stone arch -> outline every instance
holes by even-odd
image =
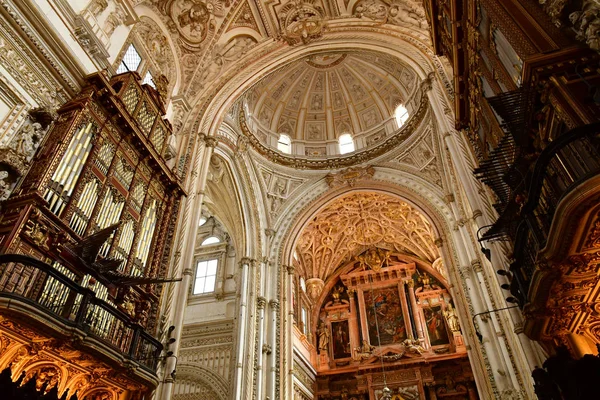
[[[241,234],[234,241],[235,247],[237,251],[246,256],[250,257],[259,249],[258,244],[260,243],[253,211],[250,207],[255,206],[255,196],[247,191],[251,190],[251,186],[244,184],[249,181],[246,177],[242,176],[243,172],[239,167],[235,165],[235,159],[228,146],[220,143],[214,148],[213,157],[219,157],[232,184],[235,192],[230,194],[235,203],[238,208],[239,213],[238,217],[241,229]],[[230,237],[234,235],[232,228],[228,226]]]
[[[151,9],[145,5],[142,4],[135,7],[136,12],[140,18],[145,17],[152,21],[159,31],[166,39],[169,45],[172,55],[174,66],[173,70],[175,79],[169,84],[172,88],[171,92],[171,96],[176,96],[181,90],[182,79],[181,72],[182,68],[180,62],[179,48],[175,43],[167,27],[159,16]]]
[[[391,178],[391,174],[376,170],[373,179],[360,182],[352,187],[348,186],[335,189],[329,189],[321,185],[313,197],[304,202],[300,201],[295,204],[295,208],[286,212],[295,216],[285,221],[280,221],[273,245],[277,250],[276,256],[281,265],[291,265],[294,244],[307,221],[325,205],[336,198],[353,191],[377,191],[398,197],[412,205],[428,218],[438,235],[438,245],[448,273],[448,281],[452,296],[461,318],[461,325],[468,343],[473,343],[478,339],[467,316],[471,314],[471,303],[465,290],[461,290],[462,286],[459,269],[464,261],[464,255],[460,257],[461,250],[456,238],[452,233],[455,222],[452,212],[439,195],[432,192],[410,175],[404,174],[394,182]],[[473,346],[469,351],[469,358],[478,382],[486,387],[481,391],[491,393],[490,383],[486,375],[486,363],[479,347]],[[290,322],[286,317],[287,311],[280,313],[281,323],[281,329],[285,332],[286,327]],[[475,246],[475,243],[465,243],[464,246]],[[286,376],[281,380],[286,381]],[[282,374],[288,374],[285,370]]]
[[[210,389],[215,394],[218,396],[218,400],[224,400],[227,398],[228,388],[228,384],[223,379],[223,378],[209,370],[200,366],[192,364],[179,364],[177,368],[177,374],[178,382],[188,382],[197,384],[201,387],[204,386]],[[177,398],[177,386],[175,392],[175,398]]]

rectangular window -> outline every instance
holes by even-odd
[[[193,294],[200,294],[213,292],[215,288],[216,277],[216,273],[218,262],[217,258],[210,260],[205,260],[198,262],[195,281],[193,292]]]
[[[117,70],[117,74],[118,74],[130,71],[137,71],[141,63],[142,59],[139,53],[132,43],[128,48],[122,59],[120,64]]]
[[[301,311],[302,313],[301,317],[302,319],[302,330],[304,335],[306,335],[308,331],[308,326],[307,328],[308,320],[307,311],[303,306]]]

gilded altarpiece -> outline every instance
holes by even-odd
[[[440,274],[424,264],[420,265],[385,249],[371,248],[343,268],[329,286],[314,324],[317,356],[317,393],[320,399],[381,399],[384,380],[397,399],[423,399],[430,398],[477,399],[476,392],[458,320],[451,297]]]

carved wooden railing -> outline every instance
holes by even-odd
[[[527,177],[526,192],[527,201],[523,205],[520,211],[520,217],[515,233],[510,235],[514,245],[514,261],[510,268],[514,275],[514,279],[511,285],[511,293],[520,300],[520,305],[524,304],[532,277],[536,269],[535,265],[538,252],[545,247],[557,207],[561,200],[577,186],[588,179],[600,173],[600,123],[595,123],[573,129],[557,138],[542,151],[532,171]]]
[[[107,302],[96,297],[93,291],[79,285],[51,266],[39,260],[23,255],[5,254],[0,256],[0,298],[17,300],[35,307],[60,323],[73,327],[107,345],[154,374],[163,345],[145,331],[140,325],[133,323],[130,317]]]

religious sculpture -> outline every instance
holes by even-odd
[[[460,331],[460,326],[459,322],[458,317],[456,313],[451,304],[448,304],[448,308],[444,311],[444,317],[445,317],[448,324],[448,326],[452,332],[456,332]]]
[[[330,335],[329,331],[325,325],[321,323],[321,327],[320,327],[318,332],[319,338],[318,349],[319,347],[319,352],[323,354],[327,354],[328,352],[329,347]]]
[[[569,19],[571,22],[576,33],[576,38],[581,41],[585,41],[593,50],[600,50],[600,6],[597,1],[591,0],[584,0],[581,11],[574,12],[569,15]]]
[[[425,350],[421,345],[419,340],[417,339],[408,338],[402,342],[406,349],[409,353],[419,354],[419,355],[423,353]]]
[[[28,123],[26,122],[20,131],[15,137],[10,146],[15,151],[23,158],[27,161],[31,160],[44,134],[41,124],[36,122],[32,123]]]
[[[0,171],[0,201],[6,200],[10,195],[10,184],[8,181],[9,173],[6,171]]]
[[[371,357],[374,349],[375,349],[375,346],[370,345],[367,341],[368,340],[363,340],[361,345],[355,348],[355,357],[353,357],[357,360],[362,360]]]

